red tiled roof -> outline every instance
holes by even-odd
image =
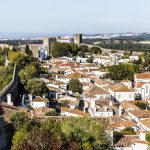
[[[43,98],[39,96],[37,96],[31,101],[34,102],[49,102],[47,98]]]
[[[121,138],[118,142],[118,143],[115,144],[115,147],[130,147],[132,144],[134,139],[138,139],[139,137],[136,135],[125,135],[125,136]]]
[[[133,108],[139,110],[139,108],[133,103],[129,101],[122,101],[120,105],[121,106],[126,110]]]
[[[108,85],[106,88],[110,89],[115,92],[134,92],[136,91],[132,88],[128,88],[127,86],[120,84],[114,84],[112,85]]]
[[[139,82],[138,82],[136,86],[137,88],[141,88],[142,86],[143,85],[147,83]]]
[[[138,118],[146,118],[150,117],[150,111],[148,110],[133,110],[128,112],[130,112],[130,113]]]
[[[148,79],[150,78],[150,72],[144,72],[146,73],[141,73],[135,74],[135,77],[141,79],[141,78]]]
[[[150,128],[150,118],[148,118],[140,121],[141,123],[142,124],[147,127]]]
[[[136,139],[134,139],[133,142],[136,143],[144,144],[148,145],[149,144],[148,141],[143,141]]]
[[[114,128],[127,127],[131,127],[136,126],[136,123],[133,121],[122,121],[118,122],[112,123],[112,127]]]
[[[85,91],[84,92],[85,95],[89,95],[87,94],[94,95],[101,95],[110,94],[105,90],[103,89],[94,85],[92,87]]]

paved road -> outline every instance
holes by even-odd
[[[1,131],[0,142],[0,150],[5,150],[6,148],[6,132],[4,128],[3,118],[1,116],[0,119],[0,125],[1,129],[2,133]]]

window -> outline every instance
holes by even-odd
[[[133,95],[129,94],[129,98],[133,97],[131,96]]]
[[[118,99],[121,97],[120,93],[119,95],[118,93]]]

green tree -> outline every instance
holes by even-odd
[[[73,93],[78,92],[78,93],[82,93],[82,85],[78,79],[74,79],[70,80],[70,81],[67,86],[67,89],[72,91]]]
[[[32,55],[32,51],[30,49],[28,43],[27,45],[26,43],[25,52],[28,56]]]
[[[76,150],[81,150],[79,149],[86,150],[112,150],[111,144],[111,140],[109,136],[104,130],[104,129],[100,124],[99,122],[93,121],[91,119],[81,118],[68,118],[68,119],[61,121],[59,121],[55,119],[49,119],[42,123],[42,125],[38,128],[33,128],[29,133],[27,130],[27,134],[22,131],[19,135],[15,135],[13,140],[13,144],[12,148],[15,148],[12,150],[20,150],[24,149],[25,150],[32,149],[36,150],[43,149],[48,150],[46,149],[63,150],[69,149]]]
[[[73,55],[77,55],[77,53],[79,49],[78,45],[74,43],[70,44],[71,46],[71,50]]]
[[[60,116],[60,113],[58,113],[55,111],[50,111],[46,113],[45,112],[45,116]]]
[[[150,133],[149,131],[146,135],[146,139],[150,144]]]
[[[81,45],[79,48],[81,51],[85,53],[88,52],[88,46],[84,45]]]
[[[146,109],[150,109],[147,103],[143,102],[136,102],[135,105],[141,109],[144,110]]]
[[[56,58],[58,57],[67,56],[72,52],[72,48],[70,44],[66,43],[60,43],[56,42],[54,45],[54,46],[51,53],[53,57],[57,57]]]
[[[78,51],[78,55],[79,57],[83,57],[84,58],[85,57],[85,53],[82,51]]]
[[[34,96],[43,96],[43,94],[46,94],[48,90],[47,86],[46,86],[45,82],[38,79],[30,79],[32,80],[28,80],[27,85],[26,84],[25,88],[28,93],[33,95]]]
[[[77,148],[78,149],[89,150],[93,149],[94,150],[107,150],[112,149],[111,146],[111,140],[107,133],[105,132],[103,127],[97,122],[90,119],[84,118],[70,118],[70,119],[63,122],[62,123],[61,127],[62,131],[65,136],[67,142],[67,139],[69,139],[69,142],[65,143],[66,144],[65,147],[67,149],[69,149],[70,142],[75,144]],[[75,124],[77,125],[74,125]]]
[[[136,134],[133,128],[129,127],[127,127],[120,132],[124,135],[135,135]]]
[[[133,64],[134,65],[130,64],[118,64],[120,65],[116,65],[108,67],[108,70],[109,72],[106,77],[116,81],[121,80],[127,79],[133,81],[134,79],[134,73],[135,73],[139,72],[139,68],[138,66]]]
[[[23,85],[26,85],[28,80],[38,77],[41,71],[41,69],[38,64],[34,63],[29,63],[31,64],[27,65],[25,69],[24,69],[19,72],[19,76],[20,80]]]
[[[16,130],[17,128],[17,130],[23,127],[23,125],[27,123],[27,121],[28,123],[30,119],[29,118],[26,113],[22,112],[18,112],[14,114],[13,114],[10,120],[11,120],[11,122],[14,126]]]
[[[102,50],[98,47],[93,47],[90,49],[90,53],[91,52],[95,54],[100,54],[101,56]]]
[[[9,50],[8,57],[10,61],[10,63],[14,65],[14,64],[18,64],[21,68],[24,67],[27,63],[27,57],[23,52],[15,51],[10,51]]]
[[[11,66],[6,67],[2,66],[0,66],[0,91],[4,89],[2,88],[6,88],[4,87],[9,84],[13,77],[13,67]]]

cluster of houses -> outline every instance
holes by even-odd
[[[117,83],[113,81],[104,79],[104,77],[109,71],[103,67],[100,68],[100,65],[105,66],[112,65],[120,63],[126,63],[130,62],[134,60],[138,60],[138,56],[134,54],[128,60],[119,58],[123,54],[117,53],[119,54],[114,54],[96,57],[93,58],[93,63],[87,63],[87,58],[77,57],[75,61],[74,59],[69,57],[53,58],[48,61],[43,61],[42,66],[52,74],[49,78],[45,75],[41,75],[40,80],[44,81],[49,89],[47,98],[44,94],[43,97],[38,96],[34,97],[31,95],[28,96],[28,100],[25,96],[22,99],[22,107],[29,107],[25,105],[26,101],[33,109],[32,115],[38,114],[39,115],[44,115],[48,111],[56,111],[56,107],[55,109],[54,106],[60,107],[60,115],[64,117],[72,116],[75,117],[82,117],[86,116],[94,118],[105,118],[109,119],[109,124],[113,131],[120,131],[128,127],[133,128],[137,135],[127,135],[121,138],[114,146],[117,150],[127,150],[136,149],[140,147],[142,150],[146,150],[148,147],[148,143],[145,138],[145,136],[150,130],[150,109],[141,110],[136,104],[138,102],[145,102],[149,107],[150,103],[150,72],[141,73],[135,74],[134,78],[134,82],[127,80],[123,80]],[[68,83],[73,79],[78,79],[82,85],[82,93],[74,93],[67,88]],[[138,101],[135,99],[139,99]]]
[[[136,104],[138,102],[145,102],[149,107],[150,99],[150,72],[139,73],[134,75],[134,83],[128,80],[124,80],[119,82],[120,83],[115,83],[112,81],[104,79],[102,78],[108,73],[107,69],[98,68],[100,67],[96,63],[90,64],[86,63],[85,60],[79,60],[79,56],[75,62],[71,58],[63,57],[59,59],[52,59],[44,64],[42,65],[54,74],[49,79],[41,78],[47,84],[49,91],[49,96],[50,98],[58,100],[59,103],[63,103],[63,105],[66,100],[67,105],[61,107],[61,116],[71,116],[78,117],[87,116],[95,118],[109,118],[111,127],[115,131],[120,131],[128,127],[133,128],[137,135],[127,135],[121,138],[118,143],[114,145],[115,148],[120,150],[125,149],[129,150],[132,149],[136,149],[140,147],[143,149],[148,149],[148,143],[145,138],[146,138],[146,134],[150,131],[150,110],[147,109],[143,110],[139,108]],[[67,85],[71,79],[78,79],[83,86],[82,89],[83,90],[82,94],[72,92],[67,90]],[[134,56],[133,58],[135,61],[136,59]],[[138,98],[139,100],[135,100]]]

